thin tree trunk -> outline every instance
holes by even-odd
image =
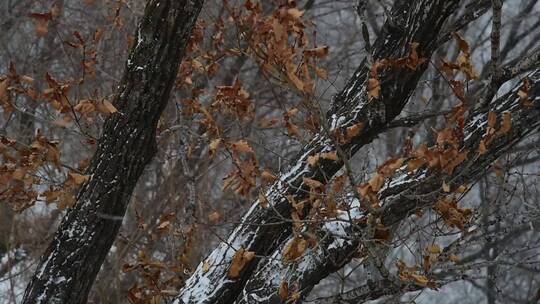
[[[94,280],[117,234],[134,188],[146,165],[154,155],[157,149],[155,137],[157,122],[167,102],[177,74],[179,64],[183,56],[195,22],[203,4],[203,0],[149,0],[143,17],[137,30],[137,42],[130,54],[124,75],[117,89],[113,104],[119,111],[107,118],[96,152],[87,171],[89,179],[79,190],[76,203],[63,219],[53,240],[44,254],[25,292],[23,303],[85,303]]]

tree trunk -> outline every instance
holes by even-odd
[[[76,204],[63,219],[53,240],[44,254],[25,292],[23,303],[85,303],[92,284],[117,234],[134,188],[146,165],[155,154],[157,148],[155,139],[157,122],[167,102],[177,74],[179,64],[183,56],[197,17],[203,4],[203,0],[149,0],[143,17],[137,30],[137,42],[130,54],[124,75],[117,89],[113,104],[118,111],[107,118],[96,152],[86,173],[89,177],[79,191]]]
[[[449,175],[438,172],[428,173],[428,169],[422,168],[410,173],[405,168],[396,173],[379,192],[379,199],[383,212],[381,217],[385,226],[395,225],[420,209],[433,206],[442,196],[449,194],[442,191],[441,186],[445,180],[453,190],[461,185],[473,183],[478,177],[487,171],[495,160],[527,135],[537,131],[540,126],[540,103],[536,102],[533,107],[523,107],[517,93],[521,84],[520,82],[513,90],[494,101],[489,106],[472,114],[464,130],[464,139],[461,149],[470,151],[469,159],[464,162]],[[368,213],[358,211],[359,204],[357,200],[350,205],[357,207],[348,212],[342,211],[332,224],[324,225],[318,234],[328,236],[313,249],[308,249],[301,258],[293,263],[284,263],[282,257],[283,245],[261,264],[248,281],[237,303],[280,303],[278,292],[281,282],[286,282],[288,286],[296,286],[303,296],[307,295],[320,280],[339,269],[357,255],[361,244],[358,240],[372,238],[368,233],[368,227],[363,224],[350,224],[354,223],[366,223]],[[500,117],[503,112],[511,113],[511,130],[505,135],[493,141],[485,154],[479,155],[476,151],[486,131],[488,112],[496,113]],[[540,69],[529,75],[530,84],[529,99],[534,100],[540,99]]]
[[[401,111],[414,91],[428,64],[430,57],[438,45],[439,32],[447,19],[458,8],[459,0],[418,0],[414,1],[400,0],[395,3],[388,20],[374,46],[372,54],[373,60],[407,57],[411,51],[411,43],[419,42],[418,51],[420,57],[428,59],[414,69],[406,68],[388,68],[378,74],[381,87],[381,97],[377,100],[368,100],[367,91],[367,79],[370,68],[365,61],[360,65],[343,90],[337,95],[329,112],[327,124],[333,130],[343,130],[360,123],[364,126],[362,131],[340,147],[350,156],[377,137],[385,128]],[[310,166],[306,159],[311,155],[336,150],[332,136],[321,130],[296,156],[292,166],[280,175],[279,180],[271,186],[265,195],[271,207],[263,209],[257,200],[242,219],[242,223],[231,234],[226,242],[222,242],[197,269],[181,292],[175,303],[233,303],[240,293],[245,282],[253,272],[258,261],[254,259],[244,268],[238,278],[229,278],[227,273],[235,252],[241,248],[248,251],[253,251],[258,255],[270,255],[290,233],[290,224],[282,222],[282,218],[289,218],[292,206],[285,197],[292,194],[298,202],[309,192],[308,187],[303,183],[303,178],[310,178],[325,183],[344,165],[341,161],[323,160],[316,166]]]

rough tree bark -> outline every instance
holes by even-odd
[[[285,197],[292,194],[299,202],[308,192],[302,178],[310,178],[324,183],[333,176],[343,165],[342,161],[321,160],[316,167],[308,165],[307,158],[318,153],[335,151],[334,140],[322,129],[296,156],[292,166],[280,175],[279,180],[272,185],[265,194],[271,207],[265,209],[256,201],[242,219],[242,223],[231,234],[226,242],[222,242],[197,269],[186,283],[175,303],[231,303],[236,300],[245,282],[252,274],[258,261],[254,259],[244,268],[238,278],[228,278],[227,273],[235,252],[241,248],[254,252],[258,255],[270,255],[291,232],[288,223],[283,223],[282,218],[289,218],[292,206]],[[385,128],[401,111],[416,87],[428,64],[427,60],[414,69],[406,68],[390,68],[378,73],[382,96],[375,102],[369,102],[367,95],[367,79],[370,68],[365,61],[360,65],[343,90],[335,98],[332,106],[327,115],[331,131],[342,130],[360,123],[364,126],[361,132],[341,147],[347,155],[352,155],[382,132]],[[397,0],[394,5],[371,54],[374,61],[386,58],[399,58],[409,56],[412,42],[419,42],[418,53],[420,57],[429,59],[438,45],[439,32],[447,18],[458,9],[459,0]],[[205,269],[205,265],[209,265],[211,269]]]
[[[85,303],[92,284],[117,234],[134,188],[146,165],[156,153],[156,127],[160,116],[166,105],[177,74],[179,64],[183,56],[194,25],[203,4],[203,0],[149,0],[143,17],[137,29],[137,41],[129,56],[124,75],[117,89],[113,103],[118,111],[107,118],[96,152],[86,173],[89,177],[79,191],[75,206],[68,211],[47,250],[43,255],[34,275],[25,292],[23,303]]]
[[[464,138],[461,149],[470,153],[469,158],[454,170],[452,174],[446,174],[442,172],[428,172],[428,168],[421,168],[409,173],[405,166],[386,182],[385,186],[379,191],[378,196],[382,209],[381,220],[386,227],[396,225],[419,209],[432,206],[442,197],[448,194],[441,189],[442,182],[446,182],[452,190],[464,184],[470,184],[490,168],[491,164],[499,157],[513,147],[528,134],[539,130],[540,124],[540,69],[537,69],[528,76],[530,83],[529,99],[533,102],[531,107],[523,106],[517,93],[521,85],[521,82],[511,91],[490,103],[489,107],[479,109],[470,115],[469,122],[464,129]],[[284,263],[282,257],[283,245],[261,264],[248,281],[237,303],[280,303],[278,292],[281,282],[286,282],[288,286],[295,286],[304,297],[320,280],[339,269],[357,255],[361,245],[360,239],[370,238],[366,224],[368,214],[358,209],[359,204],[356,198],[348,212],[342,211],[334,221],[324,225],[319,233],[322,240],[315,248],[308,249],[302,257],[293,263]],[[510,113],[511,121],[511,130],[505,135],[498,138],[491,143],[487,152],[483,154],[476,153],[483,137],[486,132],[488,112],[496,113],[500,118],[503,112]],[[372,290],[368,288],[369,293],[363,289],[359,289],[359,294],[353,294],[360,301],[360,294],[367,297],[381,296],[389,293],[378,288]],[[380,281],[386,286],[384,290],[393,291],[387,286],[388,281]]]

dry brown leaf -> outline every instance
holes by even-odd
[[[8,88],[9,86],[9,78],[4,76],[0,76],[0,106],[4,109],[4,113],[7,118],[11,113],[13,111],[13,107],[11,103],[11,100]]]
[[[364,124],[360,122],[360,123],[355,124],[346,128],[345,132],[345,136],[341,141],[342,143],[346,143],[350,142],[353,138],[359,135],[363,128]]]
[[[232,143],[230,146],[233,151],[239,153],[254,153],[254,151],[246,140],[239,140],[239,141]]]
[[[488,118],[487,123],[488,127],[493,128],[494,128],[497,120],[497,117],[495,112],[490,111],[488,114]]]
[[[79,185],[85,182],[89,179],[89,175],[85,175],[73,172],[69,172],[68,175],[68,179],[70,179],[77,185]]]
[[[210,265],[206,259],[203,263],[203,268],[202,266],[203,273],[207,273],[210,269]]]
[[[212,140],[209,145],[209,157],[212,158],[214,157],[221,142],[222,141],[221,138],[217,138]]]
[[[211,213],[208,216],[208,218],[210,222],[215,224],[216,223],[220,220],[221,216],[219,212],[215,211]]]
[[[330,152],[320,153],[320,157],[324,159],[327,159],[337,161],[339,160],[338,156],[336,151],[332,151]]]
[[[443,180],[442,188],[444,192],[450,192],[450,186],[444,181]]]
[[[305,239],[298,237],[294,237],[293,239],[286,244],[283,250],[282,255],[283,261],[287,263],[295,260],[301,257],[305,251],[307,247],[307,242]]]
[[[118,112],[118,111],[111,102],[105,99],[100,102],[97,103],[97,109],[102,113],[106,114],[110,114]]]
[[[346,174],[341,174],[343,175],[336,176],[334,179],[332,186],[332,191],[335,193],[339,193],[343,191],[347,178]]]
[[[270,183],[275,181],[278,179],[276,175],[275,175],[270,171],[267,169],[266,169],[261,173],[261,177],[264,183]]]
[[[287,10],[288,15],[292,17],[294,19],[299,19],[304,13],[304,11],[302,11],[296,8],[291,8]]]
[[[303,177],[303,183],[312,189],[324,189],[324,184],[316,180],[309,178]]]
[[[502,113],[502,119],[500,128],[497,132],[497,136],[501,136],[507,134],[511,129],[511,113],[507,111],[506,111]]]
[[[308,156],[308,157],[307,161],[310,166],[315,166],[318,162],[320,158],[320,154],[314,154],[316,155],[312,155]]]
[[[411,278],[419,285],[428,287],[427,286],[429,281],[427,277],[426,276],[412,273],[411,275],[410,273]]]
[[[287,71],[287,77],[290,82],[291,83],[295,86],[294,87],[300,91],[304,91],[304,82],[298,77],[294,71]]]
[[[373,192],[375,192],[375,193],[379,191],[384,183],[385,178],[384,177],[382,174],[378,173],[374,175],[368,182]]]
[[[376,78],[369,78],[368,81],[368,87],[367,85],[368,93],[368,99],[379,98],[381,90],[380,83]]]
[[[259,204],[260,204],[262,208],[267,208],[269,204],[269,202],[266,196],[261,189],[258,196]]]
[[[294,125],[296,124],[291,123],[288,121],[286,121],[285,124],[286,127],[289,135],[290,136],[298,138],[300,138],[300,132],[298,126]]]
[[[483,138],[480,142],[477,152],[478,152],[480,156],[481,155],[485,154],[487,151],[486,143],[485,142]]]
[[[329,52],[329,47],[327,46],[320,46],[322,47],[313,48],[304,50],[304,55],[310,57],[312,57],[323,58],[327,56]]]
[[[427,162],[423,159],[421,158],[412,158],[414,159],[409,159],[407,162],[407,168],[409,172],[411,172],[419,168]]]
[[[50,20],[52,20],[53,16],[51,12],[47,12],[49,13],[32,13],[28,15],[29,17],[33,19],[35,24],[36,30],[36,34],[38,37],[42,37],[46,36],[48,32],[48,28]]]
[[[246,251],[245,249],[241,248],[240,249],[236,251],[235,255],[233,257],[228,273],[228,277],[232,279],[237,278],[239,277],[240,273],[245,266],[252,260],[255,254],[254,252],[250,251]]]
[[[280,284],[278,293],[280,298],[282,301],[286,301],[288,299],[289,293],[288,287],[288,283],[284,281],[283,280]]]
[[[436,244],[432,244],[432,245],[427,246],[426,251],[431,254],[439,254],[443,251],[442,250],[440,246]]]

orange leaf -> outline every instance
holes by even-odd
[[[259,203],[263,208],[267,208],[269,204],[269,202],[265,194],[264,194],[262,190],[260,190],[258,197]]]
[[[335,176],[332,186],[332,190],[334,193],[338,193],[342,191],[344,188],[347,176],[344,174],[341,175],[336,177]]]
[[[47,12],[49,13],[32,13],[28,15],[30,18],[34,19],[35,24],[36,28],[36,32],[37,36],[42,37],[46,36],[48,32],[48,28],[49,22],[53,17],[51,12]]]
[[[310,57],[312,57],[323,58],[327,56],[329,52],[329,47],[327,46],[320,46],[322,47],[313,48],[304,50],[304,55]]]
[[[295,260],[301,257],[305,251],[307,247],[307,242],[305,239],[298,237],[294,237],[293,239],[286,244],[283,250],[282,257],[285,262],[290,262]]]
[[[290,82],[300,91],[304,91],[304,82],[298,78],[294,72],[292,71],[287,71],[287,77]]]
[[[217,138],[212,140],[209,145],[209,157],[212,158],[214,157],[221,142],[221,138]]]
[[[299,19],[304,13],[304,11],[300,11],[299,9],[295,8],[291,8],[287,10],[288,15],[290,16],[294,19]]]
[[[101,112],[106,114],[110,114],[118,112],[118,111],[114,106],[112,103],[105,99],[98,103],[97,104],[97,109]]]
[[[494,128],[497,120],[497,117],[495,113],[491,111],[488,114],[488,118],[487,123],[488,127],[493,128]]]
[[[312,189],[322,189],[324,188],[324,184],[316,180],[309,178],[303,177],[303,183]]]
[[[289,293],[288,287],[288,283],[284,281],[283,280],[280,284],[278,294],[279,292],[279,296],[282,301],[286,301],[288,299]]]
[[[321,158],[326,159],[337,161],[339,160],[338,156],[336,151],[332,151],[332,152],[321,153],[320,156]]]
[[[209,221],[213,223],[217,223],[220,220],[221,216],[219,213],[220,212],[215,211],[211,213],[208,216]]]
[[[427,246],[426,251],[431,254],[440,254],[442,251],[440,246],[436,244],[432,244],[432,245]]]
[[[234,254],[228,273],[228,277],[232,279],[237,278],[238,278],[242,269],[251,261],[255,254],[254,252],[250,251],[246,251],[245,249],[241,248]]]
[[[254,153],[253,149],[250,147],[249,143],[245,140],[240,140],[231,144],[231,149],[236,152],[241,153]]]
[[[308,157],[307,161],[310,166],[315,166],[318,162],[320,158],[320,154],[314,154],[316,155],[312,155],[308,156]]]
[[[89,175],[84,175],[73,172],[69,172],[68,175],[68,179],[70,179],[77,185],[79,185],[85,182],[89,179]]]
[[[502,113],[502,119],[500,128],[497,133],[497,136],[505,135],[506,134],[510,131],[511,127],[511,113],[507,111],[506,111]]]
[[[368,81],[368,87],[367,85],[368,93],[368,99],[379,98],[381,89],[379,80],[378,80],[375,78],[369,78]]]
[[[358,135],[359,135],[363,128],[363,123],[358,123],[348,127],[347,128],[345,134],[345,142],[348,142]]]
[[[450,192],[450,186],[444,181],[443,180],[442,188],[444,192]]]
[[[265,169],[261,174],[261,176],[262,180],[266,183],[269,183],[274,181],[277,180],[277,176],[276,176],[271,172],[269,170]]]

